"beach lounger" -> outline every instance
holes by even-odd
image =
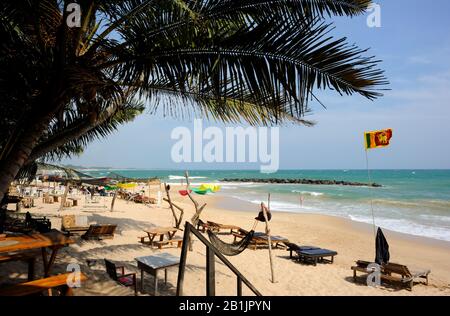
[[[336,251],[325,249],[319,248],[315,248],[317,249],[300,249],[296,251],[296,252],[298,256],[298,260],[302,262],[310,262],[314,264],[314,266],[316,266],[318,262],[325,263],[333,263],[334,261],[334,257],[338,254]],[[325,259],[329,257],[332,259]]]
[[[104,258],[107,274],[114,280],[122,285],[127,286],[125,287],[132,286],[133,286],[135,295],[137,295],[137,282],[136,273],[129,273],[125,274],[125,270],[124,266],[117,266],[112,262]],[[116,271],[120,269],[121,273],[119,275]]]
[[[408,267],[404,265],[393,263],[389,263],[384,265],[383,267],[382,279],[393,281],[398,281],[408,285],[409,290],[413,291],[412,290],[414,284],[414,280],[419,279],[425,279],[425,283],[427,286],[429,281],[428,276],[431,272],[431,270],[410,271]]]
[[[254,246],[253,247],[253,250],[255,250],[260,246],[268,246],[268,235],[262,232],[255,232],[251,241],[250,240],[250,245]],[[271,236],[271,246],[275,248],[282,247],[282,248],[286,248],[285,244],[290,242],[287,238],[279,236]],[[245,238],[248,233],[247,231],[243,229],[239,229],[238,232],[233,232],[232,234],[234,237],[234,242],[236,242],[238,238],[239,239]]]
[[[427,286],[429,282],[428,277],[432,270],[411,271],[407,266],[395,263],[388,263],[380,267],[381,276],[381,280],[388,281],[399,282],[406,285],[411,292],[414,285],[414,281],[417,279],[424,279]],[[372,263],[365,261],[356,261],[357,266],[350,267],[353,271],[353,277],[356,282],[356,272],[371,273],[371,272],[367,270],[368,266]]]
[[[70,235],[74,233],[84,233],[89,230],[90,225],[88,224],[88,220],[87,216],[65,215],[62,218],[62,223],[61,230],[69,235]]]
[[[292,253],[301,250],[311,250],[320,249],[319,247],[309,246],[300,246],[296,244],[288,242],[285,242],[285,244],[287,248],[286,250],[290,252],[290,259],[294,258],[293,257]]]
[[[95,240],[110,239],[114,238],[114,233],[117,227],[117,225],[90,225],[89,229],[87,230],[85,234],[81,236],[83,239],[90,240]]]
[[[220,232],[222,230],[230,230],[230,234],[232,234],[234,232],[240,232],[238,231],[242,229],[241,228],[235,225],[231,225],[216,223],[211,221],[207,221],[207,223],[208,227],[214,231]]]

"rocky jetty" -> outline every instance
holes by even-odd
[[[330,180],[324,180],[302,179],[276,179],[278,178],[260,179],[236,178],[235,179],[231,178],[220,179],[221,182],[232,182],[251,183],[249,182],[256,183],[262,183],[285,184],[296,184],[319,185],[336,185],[347,186],[370,187],[382,187],[382,185],[375,183],[365,183],[353,182]]]

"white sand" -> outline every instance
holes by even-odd
[[[313,245],[335,250],[339,253],[334,264],[305,265],[289,260],[289,254],[286,250],[278,249],[274,250],[276,284],[271,284],[268,249],[255,250],[248,249],[236,257],[228,257],[241,273],[264,295],[450,295],[450,243],[442,242],[385,231],[391,249],[391,261],[401,263],[411,267],[431,269],[430,286],[416,285],[412,292],[398,287],[371,288],[362,283],[354,284],[350,268],[357,259],[372,261],[374,256],[374,238],[371,226],[339,218],[324,216],[274,212],[270,226],[273,234],[287,237],[290,241],[304,245]],[[119,225],[115,239],[100,241],[85,241],[76,237],[76,243],[62,250],[54,266],[53,273],[64,272],[68,263],[78,263],[89,279],[81,288],[75,291],[75,295],[133,295],[133,291],[116,283],[107,276],[102,259],[106,258],[123,263],[126,267],[127,272],[136,272],[140,281],[140,276],[134,257],[166,252],[176,255],[180,255],[180,248],[171,247],[159,250],[138,243],[138,237],[144,235],[142,229],[157,226],[172,226],[174,222],[168,204],[164,202],[161,208],[145,206],[117,199],[114,212],[109,212],[110,198],[102,198],[100,205],[105,204],[106,208],[85,207],[83,199],[78,207],[66,208],[61,214],[78,214],[87,215],[90,222]],[[241,204],[247,210],[239,212],[216,207],[219,204],[236,203],[218,196],[204,196],[194,195],[197,200],[208,204],[201,217],[204,221],[209,220],[225,224],[234,224],[246,229],[250,229],[258,212],[257,205]],[[184,290],[184,295],[205,295],[205,247],[196,239],[193,252],[188,253]],[[216,258],[216,295],[236,295],[236,276]],[[0,283],[12,283],[25,280],[27,270],[24,263],[4,263],[0,272]],[[42,204],[41,199],[36,199],[37,206],[31,209],[32,214],[49,216],[54,228],[60,229],[61,221],[57,211],[59,204]],[[159,288],[159,295],[175,295],[178,269],[172,269],[168,275],[168,285],[164,284],[161,277]],[[172,195],[175,201],[186,210],[184,220],[190,220],[195,210],[188,198],[179,196],[174,187]],[[146,274],[143,295],[153,295],[153,278]],[[88,267],[85,259],[100,259],[95,266]],[[265,225],[261,222],[256,230],[263,231]],[[244,294],[252,294],[244,285]],[[40,261],[37,265],[37,273],[40,274]],[[220,237],[231,242],[231,237]]]

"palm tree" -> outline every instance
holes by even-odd
[[[311,100],[317,100],[316,90],[331,89],[342,95],[359,94],[371,100],[381,96],[381,87],[387,83],[376,59],[364,56],[366,51],[347,44],[345,39],[335,39],[329,35],[330,25],[324,22],[326,17],[337,15],[355,16],[364,13],[371,1],[367,0],[72,0],[12,0],[3,0],[0,5],[0,113],[0,201],[21,168],[37,159],[58,158],[80,152],[90,140],[109,134],[120,124],[130,121],[146,107],[176,117],[199,113],[219,121],[271,125],[289,120],[302,124],[310,124],[304,118]],[[70,27],[67,22],[74,13],[68,10],[68,3],[78,3],[81,9],[80,27]]]

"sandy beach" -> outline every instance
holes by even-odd
[[[313,245],[339,252],[333,264],[304,265],[289,259],[289,252],[283,249],[274,249],[275,284],[271,280],[268,249],[247,250],[235,257],[227,257],[248,280],[265,296],[334,295],[382,296],[387,295],[450,295],[450,243],[388,231],[384,231],[390,245],[391,261],[407,265],[412,269],[431,269],[430,284],[426,286],[421,284],[415,285],[412,292],[397,286],[385,286],[378,288],[367,287],[362,277],[355,285],[351,268],[356,260],[374,260],[374,239],[372,226],[330,216],[274,212],[270,223],[272,234],[286,237],[292,242],[302,245]],[[138,242],[138,237],[143,236],[143,229],[158,226],[172,226],[174,221],[167,203],[163,202],[161,207],[144,205],[117,199],[114,212],[109,211],[111,197],[104,197],[96,207],[85,205],[83,197],[79,206],[67,208],[58,214],[59,203],[42,205],[42,198],[36,199],[36,207],[29,210],[36,216],[46,216],[51,219],[53,228],[61,229],[61,215],[87,215],[90,223],[118,224],[115,239],[99,241],[86,241],[74,236],[76,243],[62,250],[55,263],[54,273],[66,271],[67,263],[77,263],[89,278],[80,288],[75,290],[75,295],[133,295],[133,290],[120,285],[108,277],[104,267],[103,258],[123,263],[127,271],[139,273],[134,258],[163,252],[180,255],[180,248],[170,247],[158,250]],[[249,231],[258,212],[257,205],[218,195],[196,196],[197,201],[208,204],[200,217],[204,221],[209,220],[225,224],[234,224]],[[196,239],[192,253],[188,252],[184,295],[205,296],[205,247]],[[216,258],[216,295],[236,295],[236,278],[228,268]],[[14,262],[3,264],[0,274],[0,283],[11,283],[26,280],[26,264]],[[168,275],[168,283],[159,282],[159,295],[169,296],[175,295],[178,269],[170,269]],[[185,210],[184,220],[190,220],[194,212],[194,207],[188,198],[172,193],[175,202]],[[138,295],[153,295],[153,278],[146,274],[144,284],[144,291]],[[86,259],[98,259],[94,265],[88,267]],[[37,274],[41,273],[42,265],[40,260],[37,265]],[[263,223],[259,223],[256,231],[264,231]],[[244,285],[243,293],[248,296],[252,294]],[[226,241],[232,241],[231,236],[219,236]],[[182,236],[181,230],[177,235]]]

